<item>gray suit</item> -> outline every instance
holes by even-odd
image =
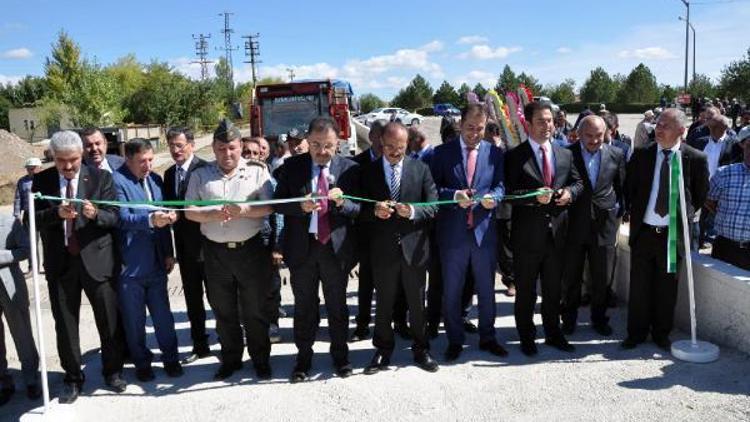
[[[36,384],[38,377],[39,356],[36,349],[31,327],[29,311],[29,297],[24,277],[19,265],[21,261],[29,258],[30,247],[28,234],[20,221],[10,215],[0,215],[0,315],[4,314],[17,350],[21,363],[23,376],[27,385]],[[7,366],[4,328],[0,320],[0,385],[11,385],[12,380],[7,372]]]

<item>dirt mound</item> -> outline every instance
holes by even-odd
[[[25,174],[24,168],[24,164],[27,159],[33,156],[41,157],[30,144],[17,136],[5,130],[0,129],[0,203],[7,203],[9,198],[11,201],[17,179]]]

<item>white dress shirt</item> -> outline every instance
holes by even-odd
[[[180,173],[179,169],[182,169],[183,177],[187,177],[188,170],[194,158],[194,155],[191,155],[188,159],[187,158],[181,166],[176,164],[175,173],[175,193],[178,197],[179,194],[180,182]]]
[[[650,195],[644,216],[644,223],[653,226],[666,227],[669,223],[669,215],[662,217],[657,214],[654,209],[658,195],[660,180],[660,172],[662,163],[664,159],[663,148],[657,144],[657,148],[656,159]],[[676,153],[679,149],[681,144],[679,141],[676,145],[671,148],[672,154]],[[670,161],[672,156],[670,155]]]
[[[75,198],[77,197],[77,190],[80,172],[80,168],[74,177],[70,182],[64,177],[60,173],[59,175],[60,197],[66,198],[67,188],[68,183],[72,183],[72,197]],[[64,242],[67,247],[68,240],[67,225],[63,223],[64,235]]]
[[[318,194],[318,182],[320,175],[321,170],[319,165],[313,161],[311,171],[312,175],[311,188],[312,195],[315,196]],[[317,211],[312,211],[309,228],[309,233],[314,234],[318,234],[318,215]],[[330,169],[331,161],[324,165],[325,172],[330,176]],[[329,202],[329,207],[333,205],[333,202]]]
[[[543,170],[544,168],[542,160],[541,149],[541,145],[537,142],[531,138],[529,138],[528,141],[531,147],[537,162],[541,174],[543,175]],[[552,178],[554,181],[555,171],[555,162],[554,151],[552,147],[552,143],[550,141],[546,141],[543,145],[545,145],[547,159],[550,165],[552,172]]]
[[[724,142],[726,138],[726,135],[723,135],[722,137],[715,141],[711,136],[703,150],[707,156],[709,175],[709,179],[712,178],[719,166],[719,163],[721,152],[724,146]]]
[[[99,166],[99,169],[102,170],[109,172],[111,175],[113,172],[113,170],[109,164],[108,160],[107,159],[105,155],[102,160]]]

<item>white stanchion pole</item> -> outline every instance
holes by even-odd
[[[717,360],[719,356],[719,350],[718,346],[708,342],[697,340],[697,329],[696,310],[694,288],[694,275],[692,265],[691,245],[689,232],[690,228],[687,216],[687,211],[685,193],[684,178],[682,164],[682,154],[677,151],[677,162],[680,167],[679,176],[679,187],[680,209],[682,224],[682,230],[685,255],[687,279],[688,283],[689,306],[691,330],[691,340],[684,340],[673,342],[671,348],[672,354],[675,358],[689,362],[700,363],[708,363]]]
[[[40,294],[39,279],[38,257],[37,252],[37,234],[35,218],[35,202],[33,193],[29,192],[28,199],[29,231],[31,251],[30,259],[32,271],[32,276],[34,292],[35,311],[38,347],[38,351],[40,358],[41,377],[44,403],[44,413],[48,412],[49,404],[49,390],[43,326],[42,323],[41,300]]]

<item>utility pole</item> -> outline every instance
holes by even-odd
[[[693,47],[692,58],[693,64],[692,81],[695,81],[696,77],[696,32],[694,27],[692,23],[688,23],[690,29],[691,29],[693,36],[693,44],[692,42]],[[681,16],[677,18],[682,21],[686,21],[686,19]]]
[[[245,53],[246,57],[249,57],[249,61],[247,60],[243,62],[251,64],[253,86],[255,86],[257,81],[257,74],[256,65],[263,62],[256,59],[260,55],[259,50],[259,32],[254,35],[243,36],[242,38],[246,39],[244,44],[245,48]]]
[[[684,93],[687,93],[688,87],[688,68],[689,42],[690,20],[690,4],[688,0],[681,0],[686,7],[686,14],[685,41],[685,54],[684,77]]]
[[[224,27],[220,32],[224,34],[224,38],[225,44],[223,48],[228,69],[228,87],[230,91],[230,97],[233,102],[234,100],[234,93],[233,68],[232,51],[239,49],[232,46],[231,38],[231,34],[235,31],[230,28],[229,21],[230,16],[234,13],[226,11],[218,15],[224,17]],[[222,51],[222,48],[218,49]]]
[[[286,68],[287,71],[289,75],[289,79],[291,83],[292,82],[294,81],[295,73],[293,68]]]
[[[212,36],[210,34],[206,35],[200,33],[197,37],[194,33],[192,37],[195,42],[195,53],[198,59],[190,63],[199,63],[201,66],[201,80],[205,82],[209,78],[208,69],[208,64],[214,62],[207,60],[208,52],[208,44],[207,40]]]

